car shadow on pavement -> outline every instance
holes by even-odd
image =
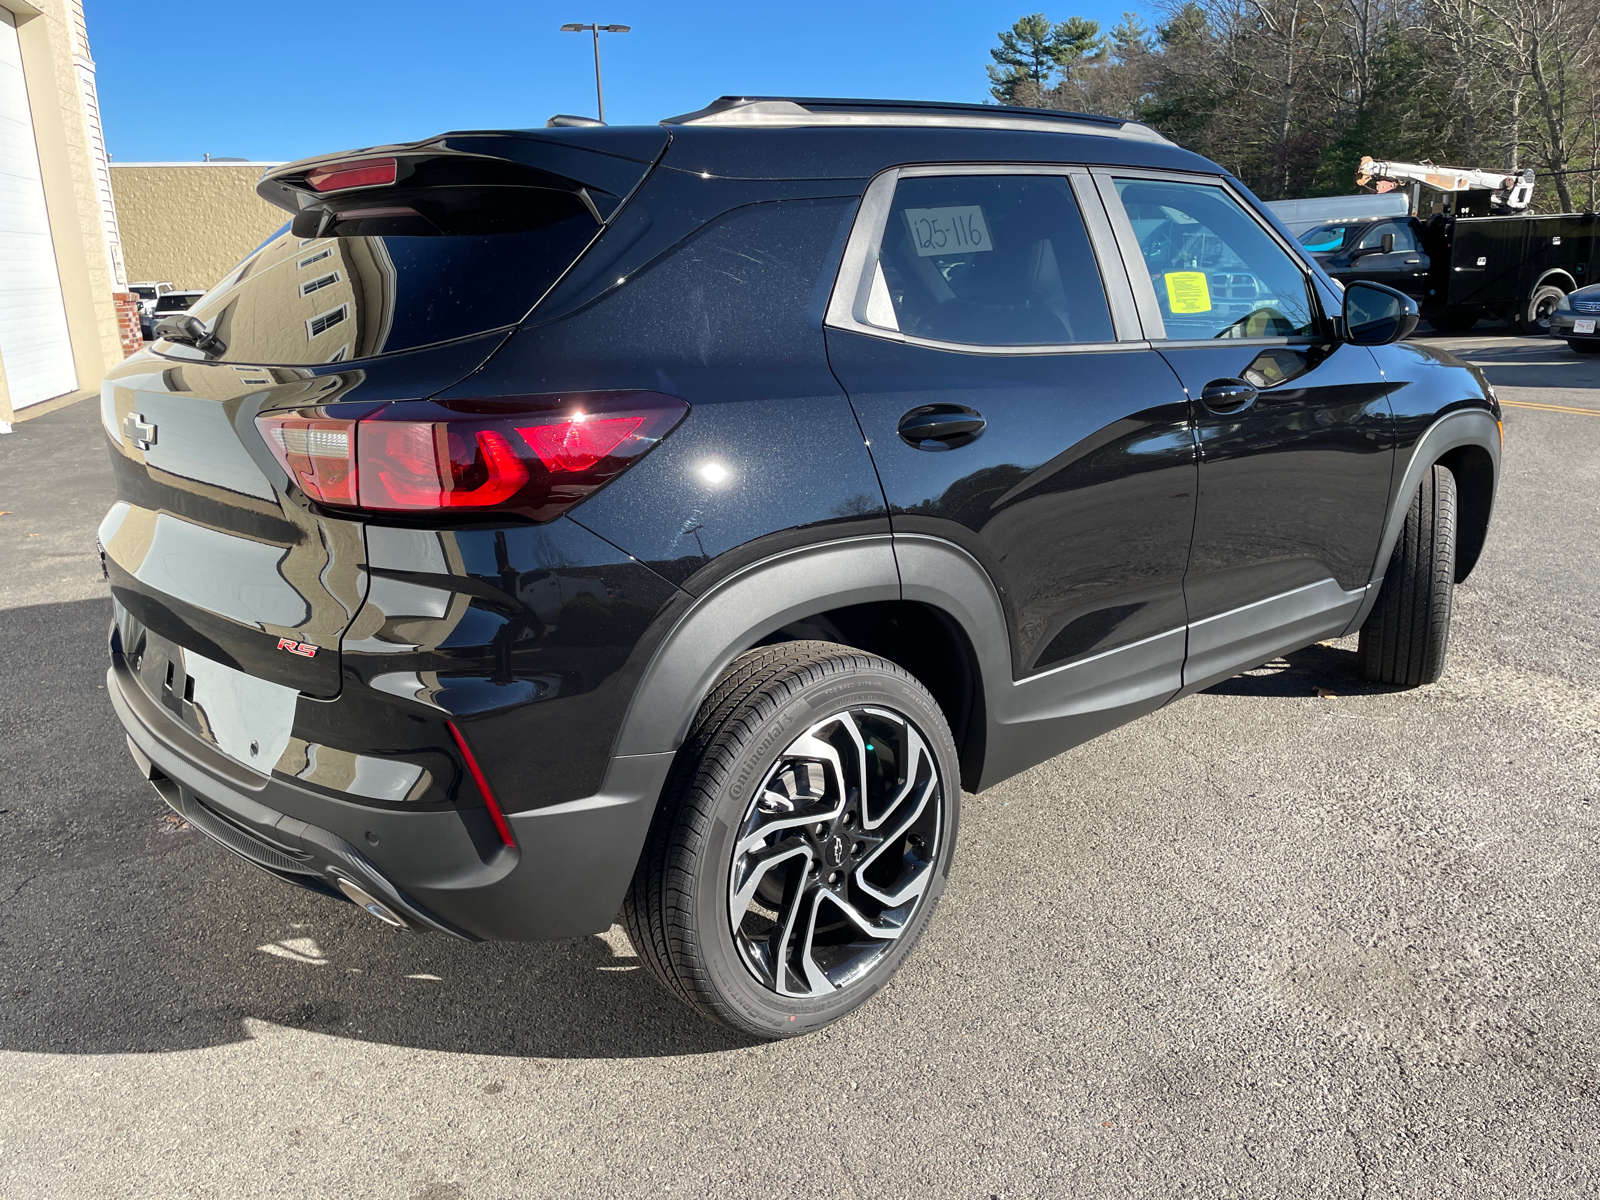
[[[80,1054],[175,1051],[239,1042],[277,1026],[381,1044],[460,1053],[557,1058],[647,1057],[715,1052],[754,1044],[703,1021],[648,977],[620,932],[553,943],[476,944],[389,929],[350,904],[279,883],[186,826],[136,773],[103,687],[107,600],[0,610],[0,677],[7,697],[0,707],[0,1050]]]
[[[1372,683],[1360,676],[1355,649],[1320,643],[1299,650],[1205,689],[1205,694],[1218,695],[1300,698],[1325,694],[1336,696],[1380,695],[1406,690],[1392,685]]]

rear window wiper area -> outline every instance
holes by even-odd
[[[361,237],[475,236],[530,232],[582,214],[591,218],[597,230],[603,222],[593,198],[586,189],[565,190],[514,185],[476,185],[469,184],[334,197],[297,213],[290,231],[300,238]]]
[[[153,352],[191,360],[196,349],[214,361],[291,366],[346,364],[511,328],[580,257],[649,173],[668,137],[665,132],[577,128],[505,133],[450,134],[427,142],[342,153],[274,168],[261,178],[257,193],[292,215],[292,222],[244,259],[191,309],[198,326],[167,325]],[[599,139],[619,152],[593,149],[583,141]]]

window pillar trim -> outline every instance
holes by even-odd
[[[951,163],[892,167],[875,176],[866,187],[854,218],[823,320],[826,327],[902,343],[962,353],[994,356],[1041,355],[1147,349],[1149,343],[1141,326],[1126,264],[1108,225],[1106,207],[1097,200],[1091,204],[1090,169],[1077,164]],[[908,178],[1000,175],[1049,176],[1068,180],[1095,257],[1117,340],[1112,342],[988,345],[948,342],[916,336],[870,323],[867,314],[877,273],[878,253],[887,227],[899,181]]]
[[[1334,323],[1319,271],[1302,246],[1289,239],[1257,210],[1257,202],[1230,176],[1136,167],[1099,166],[1089,168],[1113,227],[1147,337],[1154,343],[1167,343],[1176,348],[1179,342],[1168,342],[1154,286],[1144,268],[1144,256],[1115,186],[1115,179],[1137,179],[1215,187],[1223,191],[1289,258],[1302,273],[1313,313],[1323,330],[1309,340],[1325,343],[1332,338]],[[1283,339],[1236,339],[1240,342],[1275,344]]]

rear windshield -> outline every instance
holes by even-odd
[[[401,351],[483,332],[515,323],[578,256],[599,228],[595,217],[576,197],[544,195],[517,206],[519,220],[500,232],[484,221],[472,226],[416,221],[416,213],[374,209],[339,221],[325,237],[306,238],[286,229],[250,256],[192,310],[225,345],[219,360],[267,364],[302,365],[348,361]]]
[[[158,311],[181,311],[191,309],[202,297],[198,294],[180,294],[168,293],[158,301],[157,307]]]
[[[130,291],[142,299],[153,299],[156,295],[156,289],[153,287],[130,287]]]

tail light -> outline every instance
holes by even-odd
[[[357,504],[354,450],[355,442],[355,421],[273,414],[257,417],[257,424],[273,454],[308,495],[320,502],[332,505],[352,505]]]
[[[256,419],[270,450],[307,495],[322,504],[377,512],[414,513],[446,510],[511,512],[538,522],[551,521],[626,470],[678,424],[689,409],[684,401],[654,392],[608,392],[545,396],[397,402],[357,418],[338,418],[332,408],[266,414]]]

